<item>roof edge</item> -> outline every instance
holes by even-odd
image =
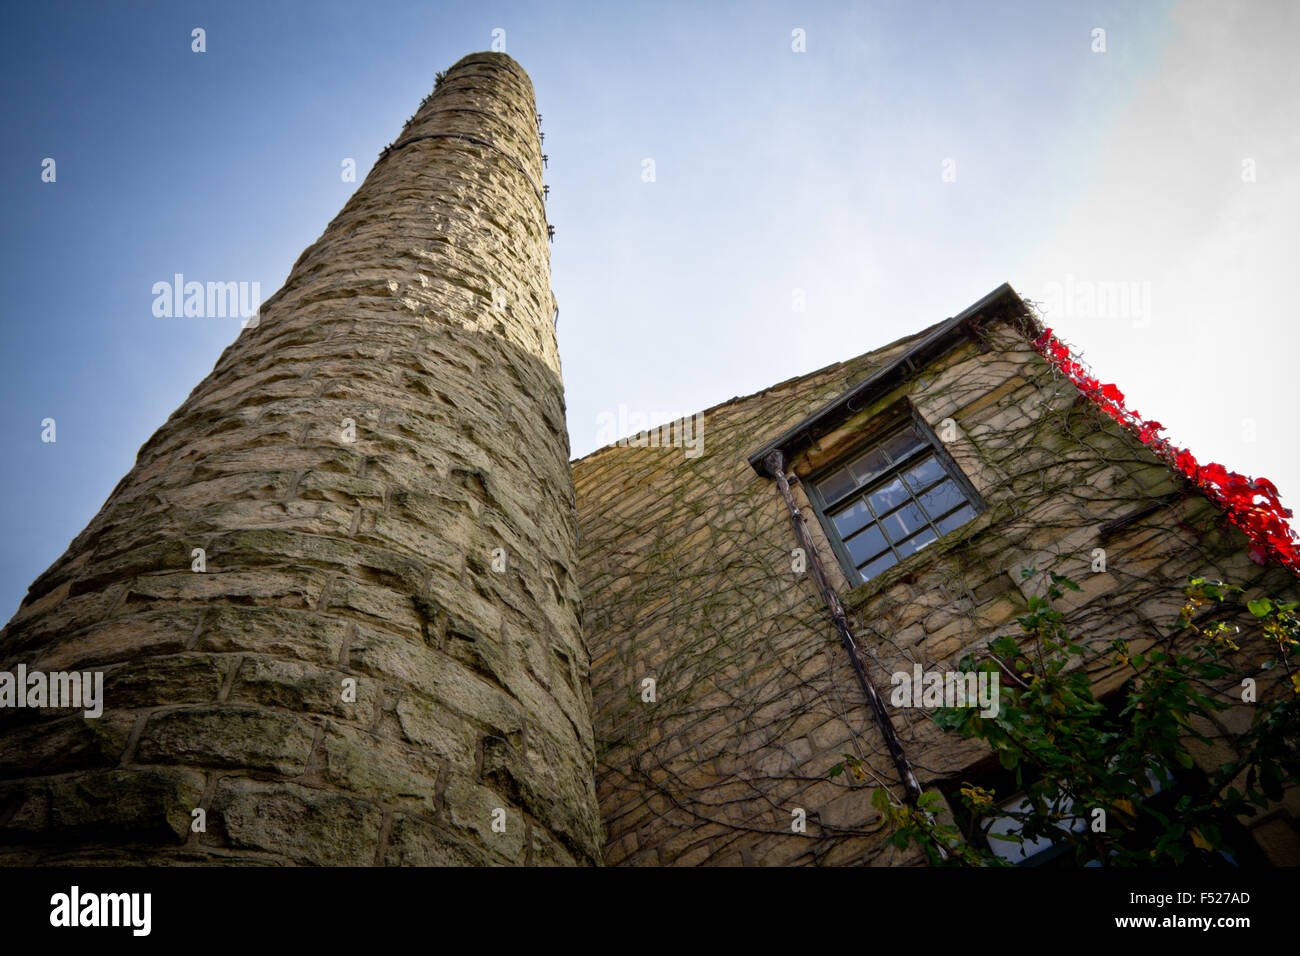
[[[767,395],[777,390],[799,384],[816,376],[823,375],[844,367],[867,356],[890,349],[927,331],[923,329],[918,332],[909,333],[890,342],[846,359],[833,362],[807,372],[794,375],[753,392],[735,396],[715,403],[705,408],[687,414],[691,416],[706,415],[721,409]],[[628,439],[643,433],[637,432],[622,437],[618,440],[596,448],[584,455],[569,461],[571,467],[586,461],[598,454],[619,447]]]
[[[849,406],[884,392],[910,373],[947,351],[961,338],[972,337],[978,327],[997,321],[1009,321],[1030,338],[1039,332],[1037,321],[1024,301],[1009,284],[1005,282],[990,293],[939,325],[928,335],[897,358],[823,406],[749,456],[748,461],[758,474],[769,477],[763,460],[774,451],[781,451],[787,461],[796,452],[806,447],[853,412]]]

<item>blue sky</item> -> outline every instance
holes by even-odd
[[[1300,96],[1291,52],[1300,42],[1298,5],[1278,3],[741,3],[323,3],[9,5],[2,15],[4,311],[0,604],[5,616],[100,507],[147,439],[203,377],[239,330],[239,319],[155,318],[151,286],[180,272],[197,281],[257,281],[268,298],[356,187],[339,176],[342,159],[355,158],[359,181],[446,67],[505,29],[506,49],[532,74],[544,119],[560,340],[574,457],[596,448],[600,416],[619,407],[676,417],[860,353],[953,314],[1006,280],[1030,298],[1118,283],[1141,293],[1118,315],[1061,300],[1045,317],[1139,408],[1199,456],[1276,482],[1288,504],[1300,497],[1300,459],[1294,436],[1296,308],[1288,283],[1300,245]],[[42,419],[57,420],[57,442],[40,441]],[[192,28],[206,30],[207,52],[191,52]],[[57,181],[41,182],[43,158],[56,159]],[[793,30],[805,31],[806,51],[792,51]],[[643,160],[654,159],[655,181],[643,181]]]

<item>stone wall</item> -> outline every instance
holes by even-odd
[[[582,579],[596,708],[598,786],[610,864],[900,865],[919,862],[918,853],[884,846],[885,826],[868,797],[876,785],[902,796],[897,773],[810,573],[796,570],[791,521],[773,482],[754,473],[746,457],[921,340],[921,335],[705,412],[703,455],[687,459],[680,448],[608,447],[576,463]],[[967,340],[903,380],[790,463],[805,478],[840,453],[891,409],[906,401],[936,430],[950,418],[957,432],[946,448],[989,507],[974,521],[864,585],[849,586],[798,482],[793,489],[835,588],[848,607],[876,684],[888,695],[891,674],[915,665],[944,671],[1000,633],[1016,633],[1030,593],[1042,595],[1047,570],[1070,575],[1084,590],[1063,603],[1072,635],[1100,648],[1122,633],[1139,650],[1177,617],[1187,574],[1206,575],[1280,597],[1300,598],[1296,580],[1277,566],[1262,568],[1248,561],[1246,540],[1211,503],[1185,485],[1133,437],[1095,413],[1010,324],[988,326],[982,346]],[[922,786],[943,790],[988,768],[983,746],[938,731],[925,710],[888,708]],[[1276,863],[1297,861],[1299,804],[1291,793],[1287,803],[1252,821],[1265,855]],[[1250,708],[1239,704],[1207,731],[1216,743],[1191,747],[1198,762],[1217,767],[1229,740],[1249,723]],[[846,753],[863,761],[866,778],[830,774]],[[1101,694],[1119,685],[1119,669],[1099,665],[1094,676]],[[1092,572],[1095,548],[1106,549],[1107,571]],[[1236,665],[1251,674],[1252,635]],[[795,809],[806,813],[806,833],[794,833]],[[655,701],[643,697],[644,679],[655,679]],[[1280,689],[1258,671],[1263,696]]]
[[[513,59],[486,53],[466,57],[449,70],[342,210],[208,376],[141,450],[136,464],[82,534],[35,584],[0,638],[0,669],[103,671],[106,706],[101,719],[50,710],[0,711],[0,862],[25,863],[116,861],[359,864],[598,863],[602,841],[594,794],[588,658],[579,630],[573,494],[553,314],[538,128],[531,82]],[[205,810],[206,830],[196,833],[194,810]],[[194,570],[195,549],[204,549],[206,570]]]

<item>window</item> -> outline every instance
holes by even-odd
[[[989,851],[1008,862],[1021,867],[1073,868],[1078,865],[1068,834],[1086,833],[1094,818],[1090,808],[1078,808],[1068,793],[1058,793],[1049,810],[1060,817],[1054,826],[1059,833],[1056,843],[1049,832],[1017,842],[1003,838],[1010,834],[1021,834],[1023,823],[1011,814],[1025,814],[1033,809],[1022,787],[1039,779],[1034,769],[1023,766],[1014,773],[1000,768],[996,760],[990,759],[971,773],[940,782],[959,828],[970,844]],[[1141,813],[1136,821],[1128,824],[1122,842],[1131,850],[1155,845],[1165,832],[1160,818],[1175,820],[1180,817],[1179,802],[1184,796],[1202,800],[1212,789],[1201,769],[1175,767],[1170,780],[1165,781],[1152,769],[1146,770],[1147,793],[1138,803],[1153,814]],[[1265,866],[1267,862],[1244,826],[1231,821],[1221,828],[1221,835],[1232,849],[1186,860],[1186,865],[1215,867],[1230,866]],[[1104,713],[1093,724],[1098,734],[1113,733],[1130,698],[1131,685],[1127,683],[1102,699]],[[984,789],[997,795],[997,810],[976,822],[957,793],[972,778]],[[1092,859],[1085,867],[1099,867],[1101,862]]]
[[[1012,864],[1029,867],[1049,865],[1068,865],[1070,860],[1064,859],[1071,849],[1068,843],[1054,843],[1048,835],[1023,840],[1019,843],[1005,838],[1007,834],[1020,834],[1021,822],[1008,815],[1000,814],[993,816],[984,835],[988,849],[997,856]],[[1022,795],[999,804],[999,810],[1023,814],[1032,810],[1032,803]],[[1084,832],[1087,828],[1087,821],[1081,817],[1068,817],[1068,824],[1064,821],[1055,825],[1062,831]],[[1073,809],[1073,800],[1062,795],[1059,804],[1052,806],[1053,811],[1065,815]]]
[[[1007,862],[1023,867],[1071,868],[1077,865],[1070,843],[1054,843],[1048,834],[1018,843],[1000,837],[1021,832],[1021,823],[1005,813],[1026,813],[1032,808],[1030,802],[1021,793],[999,804],[1003,814],[995,814],[978,835],[974,833],[966,812],[961,813],[961,825],[967,836]],[[1202,773],[1194,770],[1182,773],[1170,789],[1163,788],[1154,773],[1149,774],[1152,793],[1140,802],[1156,813],[1172,819],[1178,816],[1177,802],[1185,791],[1184,786],[1193,793],[1203,793],[1209,788]],[[1244,827],[1230,824],[1224,836],[1233,848],[1231,852],[1217,850],[1210,856],[1187,861],[1187,865],[1211,867],[1265,865]],[[1081,833],[1089,828],[1090,813],[1069,817],[1074,805],[1068,796],[1062,796],[1053,809],[1066,817],[1055,825],[1063,832]],[[1165,832],[1144,814],[1137,820],[1135,835],[1129,845],[1138,847],[1145,840],[1152,845]],[[1084,867],[1099,867],[1101,862],[1095,860],[1084,863]]]
[[[1068,855],[1071,848],[1068,843],[1060,842],[1054,843],[1048,834],[1018,843],[1004,838],[1009,834],[1020,834],[1021,822],[1009,813],[1025,814],[1034,808],[1022,792],[998,805],[1003,814],[993,814],[984,833],[985,842],[989,850],[1007,862],[1024,867],[1073,865],[1073,857]],[[1062,795],[1049,809],[1063,818],[1055,827],[1064,832],[1082,833],[1088,829],[1090,814],[1072,815],[1074,801],[1068,796]],[[1143,802],[1167,814],[1173,813],[1173,801],[1168,794],[1160,796],[1165,790],[1155,772],[1148,772],[1147,777],[1151,793]],[[1113,711],[1119,696],[1110,699],[1110,706]],[[1096,861],[1085,864],[1090,867],[1101,866]],[[1160,833],[1152,833],[1152,841],[1158,837]]]
[[[828,535],[849,576],[865,582],[974,518],[981,507],[978,497],[923,422],[911,421],[872,444],[851,454],[810,483],[813,501]]]

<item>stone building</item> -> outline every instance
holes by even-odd
[[[868,792],[883,785],[901,800],[989,773],[986,751],[939,731],[923,711],[869,699],[898,670],[945,668],[1015,622],[1040,584],[1020,569],[1066,572],[1083,586],[1066,605],[1072,628],[1100,647],[1121,633],[1141,643],[1178,612],[1185,577],[1203,573],[1284,597],[1299,590],[1288,570],[1249,561],[1245,536],[1127,431],[1098,415],[1032,346],[1038,321],[1008,285],[917,335],[568,462],[536,108],[527,74],[503,54],[472,54],[450,69],[284,285],[161,429],[88,527],[37,581],[0,637],[0,671],[103,673],[102,716],[51,707],[0,709],[0,863],[92,863],[784,865],[914,864],[917,856],[892,848]],[[1294,799],[1252,821],[1251,846],[1275,864],[1299,860]],[[1250,718],[1246,706],[1230,710],[1195,756],[1210,767]],[[864,780],[831,771],[848,753],[862,762]],[[1118,668],[1098,667],[1099,689],[1119,686]]]
[[[996,793],[1011,798],[986,749],[939,730],[923,708],[899,709],[887,703],[893,674],[950,670],[999,634],[1011,634],[1050,571],[1068,576],[1082,587],[1058,604],[1074,637],[1097,649],[1125,636],[1136,651],[1168,636],[1190,575],[1219,579],[1283,599],[1300,599],[1297,579],[1280,565],[1251,562],[1247,537],[1128,430],[1103,416],[1032,346],[1042,331],[1030,308],[1005,284],[959,314],[883,348],[704,411],[693,424],[703,453],[691,457],[653,433],[599,450],[573,464],[578,497],[584,630],[592,658],[598,784],[608,864],[901,865],[919,857],[884,845],[889,832],[867,795],[880,785],[904,801],[910,785],[949,797],[964,782],[996,781]],[[1300,864],[1299,803],[1292,792],[1285,803],[1250,821],[1254,834],[1239,854],[1252,860]],[[1252,709],[1238,700],[1190,751],[1207,772],[1228,761],[1230,740],[1249,726]],[[840,612],[884,712],[874,712],[834,619]],[[1121,668],[1099,666],[1094,675],[1099,697],[1121,686]],[[832,772],[847,756],[862,762],[864,780]],[[1289,693],[1246,662],[1243,668],[1277,693]],[[804,833],[791,829],[795,809],[806,816]],[[654,680],[654,702],[641,692],[646,678]]]

